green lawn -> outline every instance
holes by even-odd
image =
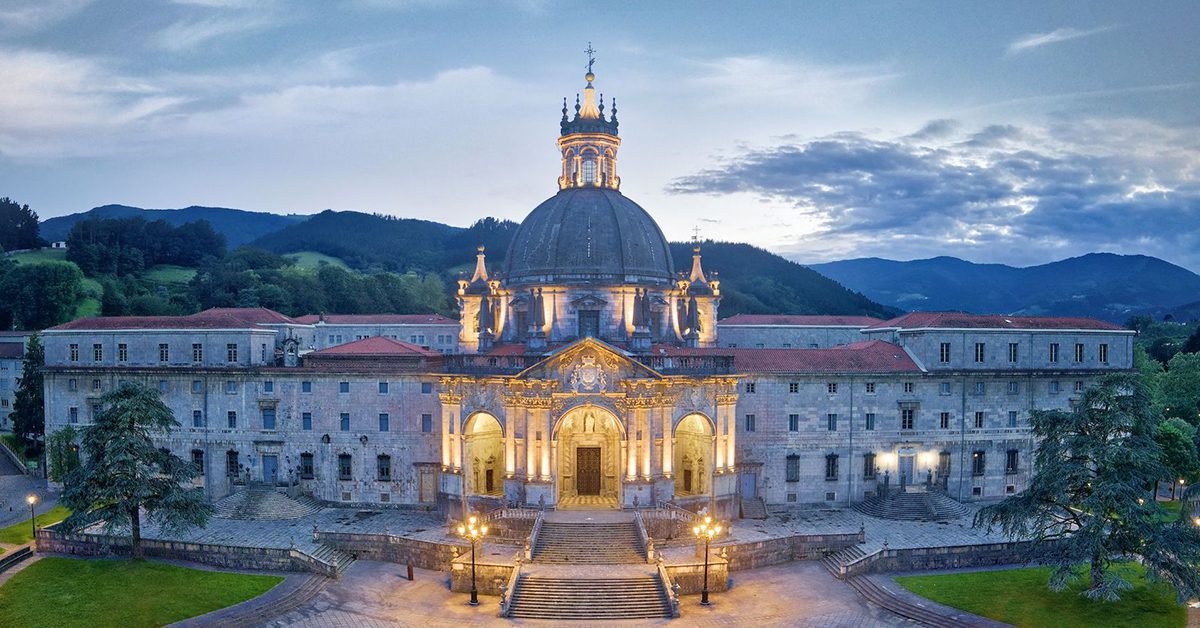
[[[25,520],[19,523],[0,529],[0,543],[14,544],[18,545],[26,543],[32,540],[30,520]],[[48,511],[37,514],[37,526],[41,528],[61,521],[71,514],[65,507],[57,505]]]
[[[1101,626],[1137,626],[1141,628],[1180,628],[1186,625],[1186,607],[1176,604],[1174,591],[1166,584],[1149,585],[1144,578],[1144,570],[1136,564],[1126,564],[1119,568],[1127,570],[1126,578],[1135,584],[1134,589],[1123,592],[1121,602],[1094,602],[1080,595],[1083,585],[1078,585],[1060,593],[1053,593],[1046,587],[1051,569],[1046,567],[895,578],[899,584],[912,592],[940,603],[1017,626],[1065,628],[1089,628]]]
[[[18,263],[40,263],[50,261],[62,261],[66,259],[66,249],[58,249],[44,248],[39,250],[15,253],[8,257]]]
[[[158,265],[146,270],[144,274],[144,278],[150,281],[161,284],[181,285],[188,284],[198,271],[194,268],[190,268],[179,266],[166,264]]]
[[[284,579],[278,576],[241,574],[198,570],[152,561],[94,560],[48,557],[28,566],[0,588],[0,625],[30,627],[70,627],[119,626],[123,628],[161,626],[239,603],[268,591]]]
[[[348,269],[344,261],[338,258],[312,251],[301,251],[299,252],[286,254],[284,257],[292,260],[295,266],[302,268],[307,268],[312,269],[319,268],[323,263]]]

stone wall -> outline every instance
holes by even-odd
[[[469,547],[380,534],[329,532],[318,532],[318,541],[361,559],[389,562],[410,565],[420,568],[441,571],[449,571],[451,562],[462,552],[467,552]]]
[[[700,558],[693,562],[681,563],[666,565],[665,569],[673,582],[679,586],[679,595],[702,593],[704,584],[704,563]],[[717,557],[715,547],[708,565],[708,588],[710,592],[726,591],[729,586],[729,576],[730,566],[728,562]]]
[[[1028,542],[951,546],[926,548],[886,549],[846,566],[844,577],[873,573],[968,568],[1025,563],[1028,557]]]
[[[501,592],[508,583],[515,565],[514,556],[509,558],[508,562],[496,562],[477,556],[475,567],[475,577],[477,590],[480,595],[500,596]],[[471,589],[471,562],[469,550],[453,561],[451,569],[451,591],[461,593],[469,593]]]
[[[809,560],[818,559],[829,553],[863,542],[863,533],[846,534],[802,535],[774,538],[758,542],[724,545],[713,549],[729,561],[729,571],[736,571],[759,568],[789,562],[795,560]]]

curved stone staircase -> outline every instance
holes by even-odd
[[[969,508],[940,492],[918,492],[914,491],[874,497],[853,505],[854,509],[864,514],[874,517],[893,520],[922,521],[944,521],[963,517],[971,512]]]
[[[321,503],[307,496],[292,498],[271,488],[252,487],[240,490],[216,502],[214,516],[225,519],[244,520],[279,520],[300,518],[320,511],[324,507]]]

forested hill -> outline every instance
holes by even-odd
[[[40,236],[47,241],[65,240],[76,223],[87,219],[140,217],[150,222],[162,220],[173,226],[204,220],[225,237],[228,246],[232,249],[290,225],[305,220],[307,216],[293,215],[283,215],[226,208],[193,206],[180,209],[146,209],[122,205],[104,205],[84,212],[48,219],[40,223]]]
[[[718,270],[722,297],[719,314],[723,318],[741,313],[764,314],[835,314],[871,316],[886,319],[898,314],[899,310],[879,304],[806,267],[765,250],[748,244],[723,242],[703,242],[702,247],[702,264],[707,275]],[[689,271],[692,265],[692,243],[671,243],[671,249],[677,271]]]
[[[277,232],[259,238],[253,245],[277,253],[313,251],[342,259],[351,266],[360,270],[377,269],[396,271],[443,272],[455,267],[473,264],[476,247],[486,246],[490,264],[498,264],[503,258],[517,223],[485,217],[467,229],[430,221],[399,218],[356,212],[327,210],[301,223],[286,227]]]

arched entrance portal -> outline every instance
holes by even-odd
[[[470,416],[463,429],[465,475],[468,495],[488,495],[499,496],[503,495],[503,477],[504,461],[503,430],[498,420],[492,415],[480,412]]]
[[[712,426],[708,418],[699,414],[691,414],[680,420],[675,430],[674,458],[675,478],[675,495],[680,496],[706,495],[710,491],[713,436]]]
[[[559,421],[556,429],[558,481],[558,504],[560,508],[583,507],[587,508],[608,507],[615,508],[619,502],[620,489],[621,449],[623,431],[617,418],[607,410],[591,406],[586,406],[569,410]]]

